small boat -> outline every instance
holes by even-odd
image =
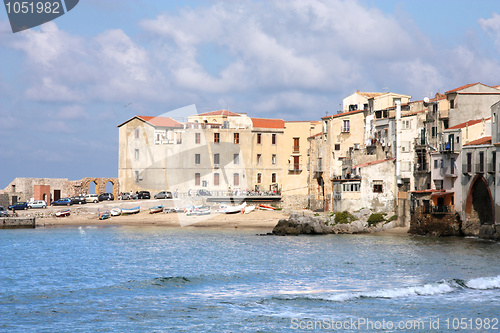
[[[242,211],[242,213],[247,214],[253,211],[253,209],[254,211],[256,206],[254,205],[250,206],[248,206],[243,208]]]
[[[56,217],[65,217],[70,215],[70,209],[66,209],[66,210],[59,211],[55,213]]]
[[[104,220],[110,218],[111,214],[110,211],[103,211],[105,212],[100,212],[99,215],[99,220]]]
[[[122,214],[136,214],[140,212],[140,206],[136,206],[138,207],[130,208],[122,208],[122,211],[121,209]]]
[[[234,214],[242,212],[242,211],[246,206],[247,205],[246,202],[243,202],[243,203],[237,206],[229,206],[231,205],[226,206],[224,213],[229,214]]]
[[[110,211],[111,216],[117,216],[121,215],[122,211],[121,208],[115,207],[116,208],[112,208]]]
[[[162,211],[163,211],[164,206],[163,205],[159,205],[157,206],[151,207],[149,208],[150,212],[150,214],[153,214],[158,213]]]
[[[276,210],[276,208],[268,205],[260,204],[259,205],[259,209],[264,210]]]
[[[209,206],[204,206],[206,207],[202,207],[195,209],[196,214],[199,215],[207,215],[211,214],[211,207]]]

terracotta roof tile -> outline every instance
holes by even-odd
[[[386,159],[375,161],[369,162],[362,164],[357,165],[352,167],[353,169],[356,168],[360,168],[373,165],[376,164],[388,161],[395,160],[394,158],[388,158],[390,159]]]
[[[446,94],[459,91],[475,85],[480,84],[482,83],[478,82],[476,83],[468,84],[457,88],[452,90],[446,91],[445,94]]]
[[[381,96],[386,94],[388,93],[381,93],[367,92],[363,92],[357,91],[357,94],[361,95],[369,99],[375,97]]]
[[[323,119],[327,119],[340,117],[344,116],[358,113],[366,111],[364,110],[352,110],[354,111],[350,111],[341,113],[334,115],[327,116],[320,118]]]
[[[464,144],[464,146],[479,145],[491,144],[492,140],[491,136],[487,136],[474,140],[466,144]]]
[[[322,135],[324,133],[321,132],[319,133],[318,133],[307,138],[310,139],[315,138]]]
[[[458,129],[465,128],[465,127],[474,125],[479,123],[484,119],[478,119],[476,120],[470,120],[466,122],[450,127],[446,130],[454,129]],[[491,117],[489,117],[485,119],[484,118],[485,121],[491,119]]]
[[[215,111],[199,114],[196,116],[215,116],[219,115],[226,116],[240,116],[240,114],[234,113],[227,110],[217,110],[219,111]]]
[[[281,129],[285,127],[285,121],[281,119],[273,119],[255,118],[251,118],[252,122],[254,128],[281,128]]]
[[[182,128],[183,126],[182,124],[173,119],[169,117],[163,117],[143,116],[136,116],[139,118],[149,123],[154,126],[159,127],[178,127]]]

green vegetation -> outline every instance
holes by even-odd
[[[351,223],[351,222],[356,220],[356,219],[353,215],[346,211],[342,212],[337,212],[335,215],[335,220],[334,218],[335,223],[346,224]]]
[[[381,222],[384,222],[385,220],[384,216],[385,214],[378,213],[375,213],[371,214],[367,221],[368,225],[371,226],[375,225]]]
[[[387,218],[387,222],[391,222],[392,221],[397,220],[398,216],[396,215],[391,216],[388,220]]]

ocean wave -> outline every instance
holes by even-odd
[[[473,279],[465,283],[466,287],[470,288],[471,289],[483,290],[494,289],[499,289],[500,287],[500,274],[499,276],[493,277],[485,277]]]
[[[307,295],[295,296],[290,295],[286,296],[275,297],[276,299],[285,300],[321,301],[342,302],[346,302],[358,299],[371,298],[390,299],[411,297],[428,296],[432,296],[451,293],[463,290],[479,290],[500,289],[500,276],[495,277],[489,277],[477,278],[466,281],[458,279],[445,280],[437,282],[422,285],[383,289],[372,291],[348,292],[344,292],[327,295],[315,295],[311,294]]]

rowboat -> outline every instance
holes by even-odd
[[[103,211],[105,212],[100,212],[99,215],[99,220],[104,220],[110,218],[111,214],[110,211]]]
[[[209,206],[205,206],[207,207],[203,207],[195,209],[196,216],[197,215],[209,215],[211,212],[211,207]]]
[[[247,205],[245,201],[242,204],[235,206],[228,205],[220,207],[222,208],[217,211],[223,213],[228,214],[234,214],[242,212],[242,211],[246,206]]]
[[[140,206],[136,206],[138,207],[130,208],[122,208],[122,214],[135,214],[140,212]]]
[[[150,212],[150,214],[153,214],[158,213],[162,211],[163,211],[164,206],[163,205],[159,205],[157,206],[151,207],[149,208]]]
[[[114,208],[113,208],[110,210],[111,216],[117,216],[121,215],[122,211],[121,208],[116,207]]]
[[[242,213],[247,214],[251,212],[255,209],[256,206],[254,205],[250,206],[248,206],[242,209]]]
[[[70,209],[66,209],[66,210],[59,211],[55,213],[56,217],[62,217],[69,216],[70,214]]]
[[[276,208],[268,205],[260,204],[259,205],[259,209],[264,210],[276,210]]]

